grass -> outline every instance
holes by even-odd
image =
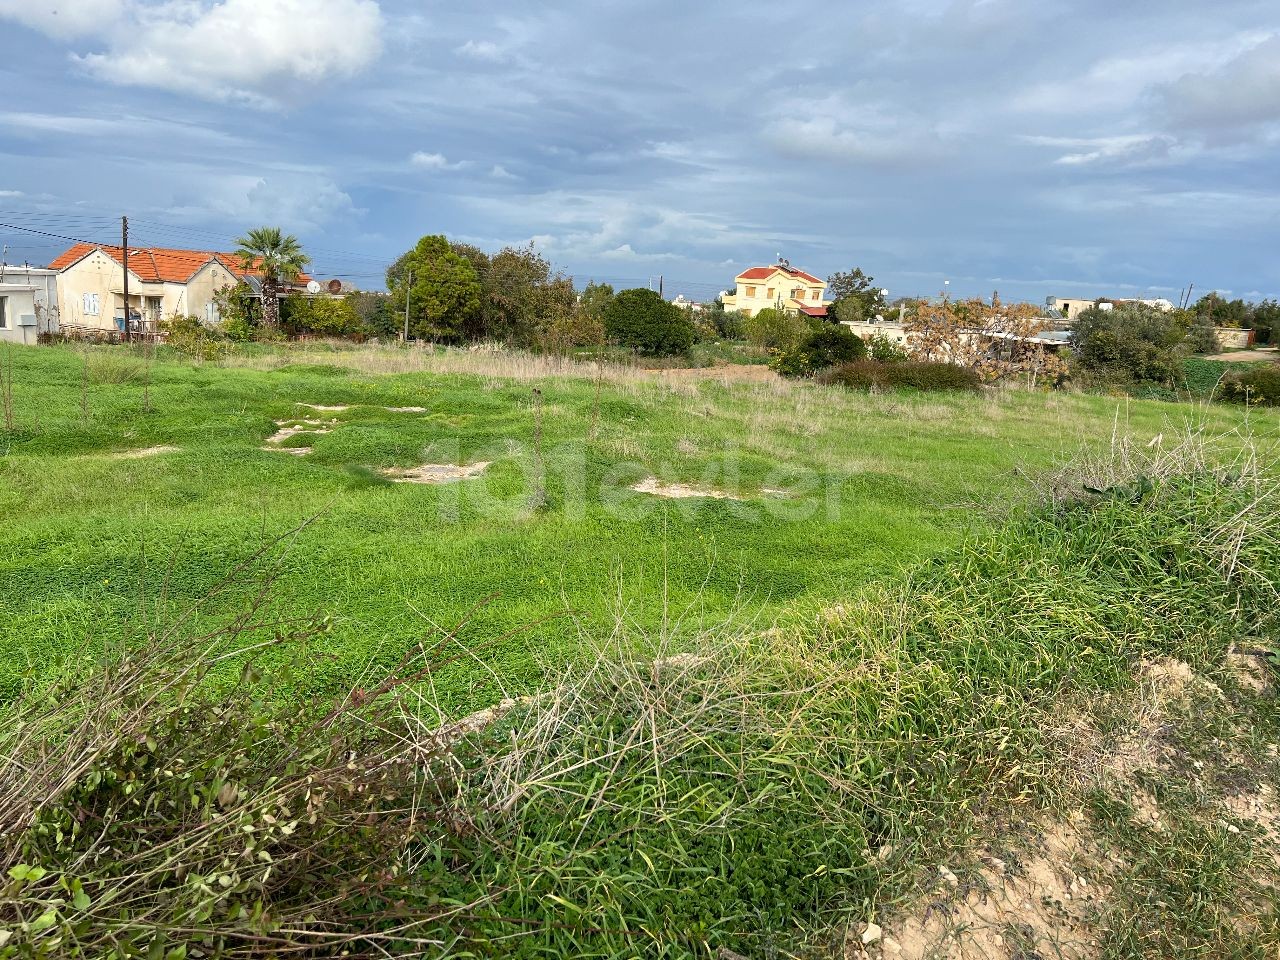
[[[948,862],[970,887],[964,849],[995,818],[1033,820],[1087,799],[1110,854],[1098,956],[1264,956],[1277,942],[1264,850],[1203,813],[1210,778],[1241,791],[1274,777],[1274,695],[1237,691],[1228,679],[1228,649],[1275,635],[1280,594],[1280,524],[1274,463],[1194,432],[1153,445],[1122,439],[1047,478],[1034,501],[898,576],[855,587],[834,603],[766,631],[718,625],[690,636],[667,620],[647,629],[619,602],[605,616],[576,618],[582,652],[535,695],[455,724],[443,717],[433,682],[448,645],[413,650],[359,695],[290,708],[273,697],[276,681],[250,668],[228,689],[195,682],[211,662],[254,640],[252,629],[213,639],[195,632],[196,615],[43,696],[24,698],[0,727],[0,753],[13,764],[0,796],[0,855],[17,864],[0,896],[0,927],[29,955],[170,955],[253,956],[286,948],[315,953],[544,957],[858,955],[839,933],[908,906]],[[1148,729],[1142,750],[1164,749],[1171,729],[1188,740],[1159,763],[1129,753],[1121,797],[1137,803],[1136,783],[1171,805],[1174,830],[1151,832],[1091,768],[1121,769],[1113,740],[1129,738],[1129,726]],[[1036,951],[1035,930],[1012,927],[1016,948]],[[1196,774],[1216,750],[1233,760]]]
[[[691,635],[705,623],[763,623],[798,615],[956,543],[982,521],[981,505],[1021,494],[1020,473],[1042,466],[1121,427],[1146,438],[1190,417],[1227,431],[1245,422],[1242,411],[1011,391],[983,398],[860,394],[787,383],[659,383],[633,370],[558,363],[520,354],[313,347],[256,349],[220,365],[190,363],[162,352],[153,364],[113,348],[25,350],[13,355],[14,430],[6,433],[0,490],[7,550],[0,560],[0,690],[14,691],[22,678],[57,674],[206,594],[231,565],[309,517],[319,518],[296,536],[279,577],[274,613],[282,622],[324,612],[327,632],[311,643],[311,668],[297,680],[298,697],[334,694],[399,661],[407,649],[466,621],[456,641],[476,654],[438,678],[442,697],[463,710],[530,688],[578,652],[579,623],[608,623],[621,596],[629,620],[646,633],[672,622]],[[435,487],[383,483],[377,468],[493,460],[484,478]],[[277,422],[308,415],[337,421],[304,459],[260,449]],[[664,501],[626,489],[647,475],[739,491],[746,501]],[[1253,412],[1252,431],[1264,443],[1275,441],[1277,418]],[[534,449],[533,383],[543,396],[542,454]],[[546,505],[531,506],[539,458],[545,466]],[[162,455],[121,459],[121,451],[177,446]],[[319,413],[298,404],[353,405],[347,410]],[[528,631],[515,639],[496,640],[517,625]],[[423,407],[425,412],[396,413],[386,407]]]

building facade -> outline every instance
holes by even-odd
[[[827,316],[827,306],[824,299],[826,282],[792,266],[784,260],[773,266],[748,268],[735,278],[735,290],[721,297],[726,311],[738,311],[748,316],[754,316],[764,309],[772,308],[804,313],[810,316]]]
[[[129,248],[129,309],[134,329],[153,332],[161,319],[176,315],[194,315],[207,324],[220,320],[215,294],[244,280],[256,284],[256,272],[242,270],[234,254],[159,248]],[[50,268],[57,271],[57,293],[63,330],[110,331],[123,329],[125,314],[124,291],[124,260],[122,248],[80,243],[69,249],[51,263]],[[281,293],[304,287],[312,279],[304,274]]]
[[[36,344],[39,334],[57,331],[58,326],[58,312],[56,270],[23,266],[19,267],[0,264],[0,342],[26,344]]]

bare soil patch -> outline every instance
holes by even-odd
[[[119,459],[124,460],[145,458],[173,452],[177,452],[181,449],[177,446],[167,445],[159,445],[150,447],[124,451],[113,454],[113,459]]]
[[[388,412],[401,413],[423,413],[427,412],[427,408],[418,406],[390,407],[391,406],[383,408]]]
[[[285,421],[277,421],[278,431],[266,439],[266,443],[278,445],[291,438],[302,434],[315,435],[328,434],[337,422],[332,420],[326,421],[305,418],[301,420]]]
[[[677,483],[664,483],[655,477],[650,477],[630,487],[633,491],[672,499],[703,498],[743,501],[745,497],[725,491],[701,486]]]
[[[297,405],[321,412],[339,412],[351,409],[351,405],[325,405],[301,402],[298,402]]]
[[[480,475],[492,464],[488,460],[468,465],[426,464],[411,468],[387,468],[381,472],[395,482],[422,484],[440,484],[470,478]]]

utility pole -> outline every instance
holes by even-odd
[[[413,277],[412,270],[407,274],[406,296],[406,300],[403,333],[403,342],[407,345],[409,330],[409,322],[410,302]]]
[[[129,327],[130,323],[129,290],[128,241],[128,223],[127,216],[122,216],[123,279],[124,319],[122,335],[123,342],[128,343],[130,339]]]
[[[659,291],[660,297],[664,297],[664,279],[663,275],[659,275]]]

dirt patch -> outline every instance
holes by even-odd
[[[306,418],[300,420],[276,421],[277,432],[266,439],[265,443],[278,445],[291,438],[302,434],[317,435],[330,433],[332,428],[337,422],[333,420],[323,421]]]
[[[264,451],[284,453],[294,456],[300,457],[309,454],[313,448],[309,447],[262,446],[258,448]]]
[[[169,445],[158,445],[152,447],[123,451],[116,453],[112,455],[113,459],[125,460],[132,459],[139,459],[179,451],[180,447]]]
[[[428,408],[417,406],[391,407],[389,406],[384,408],[387,412],[402,413],[426,413]]]
[[[1255,362],[1280,359],[1280,354],[1273,348],[1262,348],[1253,350],[1236,350],[1225,352],[1209,357],[1208,359],[1230,362]]]
[[[915,911],[884,926],[881,942],[870,947],[857,947],[852,955],[906,960],[973,960],[1010,957],[1053,957],[1065,960],[1089,960],[1100,952],[1090,921],[1110,890],[1098,871],[1091,869],[1092,854],[1075,828],[1067,824],[1056,824],[1041,831],[1026,847],[1000,857],[990,853],[983,858],[977,872],[962,879],[945,867],[938,871],[932,893],[922,899]]]
[[[470,465],[426,464],[411,468],[388,468],[380,471],[395,482],[422,484],[440,484],[478,476],[490,466],[492,462],[478,462]]]
[[[650,477],[630,487],[633,491],[672,499],[703,498],[742,501],[745,497],[725,491],[700,486],[676,483],[666,484],[654,477]]]
[[[351,405],[326,405],[298,402],[297,405],[321,412],[339,412],[351,409]]]
[[[1256,693],[1266,692],[1271,687],[1271,674],[1263,659],[1265,655],[1264,651],[1233,649],[1227,653],[1227,666],[1237,681],[1244,687]]]

